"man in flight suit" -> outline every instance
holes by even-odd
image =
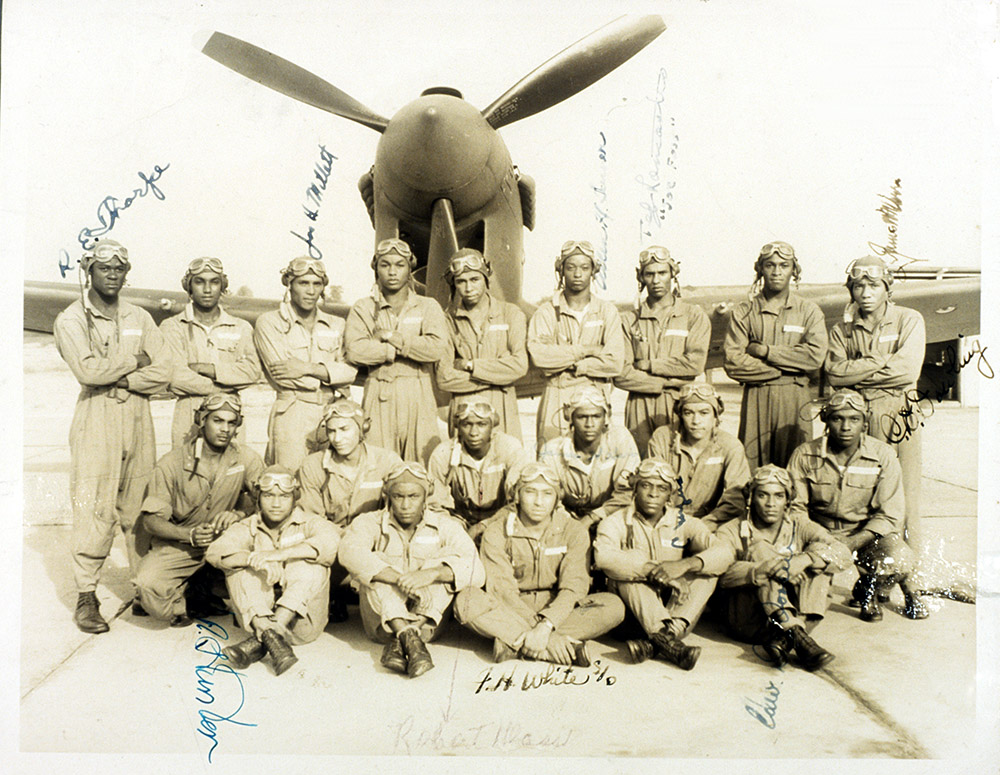
[[[700,654],[700,647],[684,645],[682,638],[694,628],[716,586],[718,576],[732,561],[731,550],[716,544],[713,534],[699,519],[683,516],[678,508],[667,504],[677,489],[676,474],[666,462],[651,458],[643,461],[634,475],[634,496],[631,503],[603,520],[598,526],[594,546],[595,566],[607,574],[609,590],[619,594],[649,638],[627,642],[633,661],[640,662],[654,655],[688,670],[693,668]]]
[[[765,658],[780,669],[794,649],[799,662],[806,670],[816,670],[832,661],[834,656],[818,645],[807,633],[807,628],[823,618],[828,606],[828,595],[834,573],[847,568],[851,560],[850,551],[819,525],[801,514],[793,518],[788,512],[795,491],[791,479],[784,469],[770,464],[759,467],[747,485],[747,499],[750,505],[744,518],[730,521],[716,532],[717,541],[733,550],[734,563],[720,576],[719,587],[726,605],[727,623],[738,639],[763,645]]]
[[[338,388],[350,386],[356,375],[356,369],[344,361],[344,320],[320,310],[319,303],[328,280],[324,264],[316,259],[301,257],[292,260],[280,275],[288,291],[278,309],[259,315],[254,332],[254,341],[268,381],[277,393],[268,422],[268,443],[264,459],[270,464],[279,464],[293,471],[297,470],[306,456],[318,446],[313,435],[319,424],[325,408],[333,399]]]
[[[640,459],[632,435],[622,426],[610,425],[611,408],[602,389],[591,385],[584,385],[572,393],[564,408],[564,417],[570,428],[568,434],[548,441],[539,453],[538,460],[553,469],[559,477],[563,491],[562,502],[565,508],[588,529],[629,502],[631,494],[629,477],[639,465]]]
[[[567,241],[554,265],[559,284],[556,295],[539,306],[528,323],[527,346],[532,362],[547,376],[540,402],[537,419],[537,449],[541,449],[547,441],[559,438],[568,431],[569,423],[563,412],[563,407],[575,390],[583,386],[596,386],[602,391],[606,400],[610,400],[613,379],[620,374],[624,365],[624,344],[620,317],[615,305],[591,295],[591,282],[600,265],[590,242]]]
[[[434,365],[447,356],[450,349],[448,327],[444,313],[436,300],[416,294],[410,275],[416,265],[416,257],[407,243],[399,239],[385,239],[377,246],[371,265],[377,277],[373,295],[356,301],[348,315],[345,335],[348,359],[354,364],[368,369],[363,400],[365,415],[372,422],[369,437],[373,444],[395,452],[403,459],[424,463],[440,440],[432,374]]]
[[[490,264],[479,251],[469,248],[458,251],[452,258],[445,276],[452,289],[452,304],[446,312],[453,352],[439,363],[435,372],[438,389],[452,394],[448,423],[454,433],[454,412],[457,401],[477,399],[490,403],[499,418],[499,430],[521,442],[522,436],[514,382],[526,374],[528,366],[526,346],[526,317],[516,305],[498,300],[489,292]]]
[[[675,423],[657,428],[649,444],[649,456],[666,461],[680,478],[679,504],[685,516],[699,517],[713,532],[724,522],[745,515],[743,486],[751,478],[744,448],[735,437],[719,428],[719,420],[724,408],[721,397],[710,384],[693,384],[682,387],[674,405]]]
[[[797,448],[787,466],[796,490],[791,512],[808,516],[825,528],[852,551],[860,576],[852,594],[861,607],[860,617],[866,621],[882,620],[878,594],[898,583],[904,594],[904,614],[911,619],[927,618],[929,611],[911,587],[908,577],[915,567],[916,556],[902,538],[905,516],[900,466],[895,453],[889,445],[870,436],[864,430],[868,411],[863,397],[854,390],[840,389],[828,398],[821,411],[821,418],[826,425],[826,434]]]
[[[616,386],[629,392],[625,408],[625,425],[632,433],[641,456],[645,458],[650,437],[656,429],[669,423],[673,414],[673,406],[681,388],[704,372],[711,334],[711,327],[708,317],[700,306],[688,304],[680,300],[679,265],[664,247],[654,246],[641,251],[636,272],[641,294],[644,289],[646,297],[638,303],[636,310],[622,313],[625,350],[625,362],[622,374],[615,379]]]
[[[454,406],[456,437],[443,442],[433,451],[428,464],[428,472],[434,487],[429,503],[459,519],[477,544],[487,519],[508,503],[508,489],[517,479],[518,471],[531,460],[517,439],[498,430],[499,417],[491,404],[477,396],[462,396]]]
[[[205,560],[226,573],[226,583],[241,627],[252,632],[248,639],[222,650],[234,668],[242,669],[270,654],[275,674],[280,675],[298,660],[290,646],[313,642],[323,631],[327,623],[331,563],[335,560],[340,535],[336,527],[321,516],[304,512],[297,506],[298,482],[290,471],[279,466],[270,466],[262,472],[256,484],[258,512],[233,524],[209,546]]]
[[[521,471],[515,485],[514,501],[488,522],[482,538],[480,552],[486,572],[486,589],[468,588],[459,593],[455,602],[456,619],[483,636],[494,638],[493,654],[496,662],[520,656],[567,665],[590,666],[586,641],[604,634],[622,622],[625,612],[620,598],[607,592],[588,595],[590,577],[587,565],[590,543],[588,532],[559,505],[560,486],[558,477],[547,466],[531,462]]]
[[[177,395],[171,434],[172,448],[180,447],[193,425],[195,411],[205,396],[220,392],[236,392],[260,381],[262,374],[250,323],[229,314],[219,303],[228,288],[228,280],[221,261],[216,258],[195,258],[189,265],[180,283],[191,299],[183,312],[162,321],[159,328],[174,356],[174,365],[171,377],[171,391]],[[243,441],[245,433],[241,424],[237,439]]]
[[[484,571],[474,544],[460,523],[442,512],[427,508],[426,502],[431,486],[426,470],[420,463],[403,462],[391,472],[385,482],[387,507],[360,515],[348,526],[340,546],[340,562],[352,575],[352,582],[358,586],[362,624],[369,637],[386,645],[381,658],[382,665],[416,678],[434,667],[433,662],[425,644],[440,633],[454,595],[467,587],[480,587],[485,581]]]
[[[791,281],[799,282],[801,270],[792,247],[783,241],[764,245],[755,264],[756,280],[751,289],[751,299],[737,305],[732,314],[724,345],[724,369],[730,377],[744,385],[738,434],[745,447],[751,471],[767,463],[784,466],[794,449],[810,437],[810,421],[802,412],[813,396],[808,383],[810,375],[821,367],[826,356],[828,343],[824,317],[818,306],[792,292],[789,287]]]
[[[101,568],[111,549],[116,523],[122,527],[131,576],[134,577],[145,540],[137,540],[136,526],[144,492],[154,466],[156,450],[148,396],[166,391],[170,375],[170,353],[148,312],[118,298],[130,268],[127,250],[115,240],[103,239],[84,252],[79,265],[87,286],[81,297],[58,315],[53,326],[57,349],[81,385],[69,435],[71,462],[70,491],[73,514],[72,558],[74,580],[78,593],[74,621],[83,632],[102,633],[110,628],[100,614],[96,591]]]
[[[223,531],[252,510],[252,486],[263,470],[263,462],[257,453],[233,440],[242,418],[242,407],[239,395],[220,393],[205,398],[194,416],[200,435],[168,453],[158,461],[142,507],[142,522],[152,537],[151,547],[140,563],[136,578],[142,604],[148,614],[175,627],[191,625],[185,594],[189,579],[206,564],[205,550]]]

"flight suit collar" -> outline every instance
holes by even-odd
[[[220,305],[218,308],[220,314],[216,321],[210,326],[206,326],[196,319],[194,313],[193,306],[193,302],[189,301],[185,306],[180,317],[181,321],[197,325],[207,330],[219,326],[231,326],[236,325],[236,318],[230,314]]]
[[[558,314],[564,312],[569,315],[582,318],[589,314],[596,306],[596,297],[591,293],[590,299],[584,309],[579,312],[572,310],[565,299],[564,292],[561,290],[552,297],[552,304]]]
[[[492,320],[501,317],[502,310],[500,305],[492,296],[488,290],[484,295],[484,299],[479,303],[486,306],[486,318]],[[471,320],[470,311],[465,309],[456,299],[449,307],[449,313],[454,317],[462,317]]]
[[[753,298],[758,312],[778,315],[782,310],[792,308],[794,304],[793,294],[791,289],[787,289],[784,293],[772,299],[766,299],[762,291]]]
[[[676,507],[666,506],[663,514],[655,524],[651,525],[643,516],[638,513],[634,499],[633,499],[625,511],[624,518],[626,529],[635,524],[640,524],[649,529],[654,530],[663,527],[670,527],[672,528],[677,526],[679,511]]]
[[[609,443],[609,433],[607,428],[602,434],[597,448],[588,464],[583,463],[580,455],[575,447],[572,430],[568,435],[563,437],[562,456],[565,464],[578,469],[582,472],[586,473],[591,470],[595,461],[606,456],[607,450]]]
[[[873,439],[863,432],[859,446],[853,456],[847,461],[846,465],[850,465],[855,460],[859,458],[864,458],[870,460],[878,461],[880,458],[872,443]],[[827,459],[836,464],[834,459],[828,448],[828,437],[825,433],[820,439],[820,443],[815,455],[823,459]]]
[[[199,434],[196,438],[185,443],[183,447],[183,470],[191,474],[204,477],[203,473],[196,468],[196,459],[203,457],[204,438]],[[239,460],[239,453],[238,442],[232,439],[219,458],[219,468],[227,468]]]
[[[677,316],[682,312],[680,300],[674,298],[673,302],[669,305],[658,310],[651,309],[646,299],[644,299],[640,302],[637,314],[639,318],[655,319],[659,321],[668,319]]]
[[[418,530],[425,525],[435,530],[439,531],[441,526],[441,513],[436,512],[425,505],[424,512],[420,520],[416,525],[416,529]],[[385,535],[389,535],[391,530],[401,532],[405,529],[396,522],[391,513],[391,509],[388,507],[382,510],[380,525],[381,532]]]
[[[777,549],[787,548],[794,554],[795,522],[790,513],[790,509],[787,506],[773,541],[768,541]],[[756,534],[760,532],[760,528],[755,528],[749,514],[740,520],[739,535],[746,549],[757,539]]]
[[[304,325],[301,320],[295,313],[289,300],[285,299],[280,302],[278,309],[279,315],[286,324],[286,332],[290,330],[295,323],[304,327]],[[317,305],[315,323],[320,324],[332,329],[333,317],[321,309]]]
[[[339,474],[338,465],[334,460],[331,448],[327,446],[324,451],[322,459],[322,468],[329,473]],[[363,440],[359,445],[361,451],[359,459],[358,470],[364,470],[368,457],[366,444]]]
[[[536,538],[528,534],[523,524],[518,517],[517,507],[512,503],[509,512],[504,521],[504,533],[506,537],[520,537],[532,540],[542,540],[550,535],[560,533],[565,530],[567,524],[572,518],[561,505],[557,502],[548,523],[540,536]]]
[[[895,306],[892,301],[887,301],[886,307],[881,316],[877,318],[873,317],[863,318],[860,314],[856,303],[852,301],[845,310],[844,317],[845,323],[852,327],[859,328],[871,333],[885,324],[891,321],[894,316]]]
[[[262,532],[266,534],[274,540],[283,532],[285,528],[293,524],[303,524],[308,521],[309,517],[297,504],[290,515],[276,527],[270,528],[265,524],[262,516],[259,512],[255,513],[249,518],[248,525],[249,532],[253,535]]]
[[[103,312],[97,309],[93,304],[89,296],[89,292],[85,292],[81,299],[84,309],[92,315],[114,322],[123,318],[128,313],[128,304],[119,297],[116,317],[112,318]]]

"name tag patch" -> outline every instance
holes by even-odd
[[[219,339],[238,340],[240,337],[240,333],[237,331],[218,331],[214,332],[214,336]]]
[[[422,317],[418,316],[414,317],[409,317],[401,319],[400,324],[418,324],[422,322]]]
[[[245,468],[243,464],[236,464],[228,469],[225,473],[226,476],[232,475],[244,472]]]
[[[437,536],[431,535],[418,535],[413,538],[414,543],[427,544],[438,544],[439,541]]]
[[[142,329],[121,329],[121,336],[142,336]]]
[[[488,331],[509,331],[509,325],[505,323],[503,324],[492,324],[488,327]]]
[[[725,460],[721,457],[715,456],[717,457],[712,457],[708,458],[705,462],[706,465],[721,465]]]
[[[796,325],[787,324],[783,326],[783,332],[790,333],[804,333],[804,327]]]
[[[603,321],[599,320],[592,320],[584,323],[583,326],[585,328],[594,327],[598,327],[603,325]]]
[[[846,470],[846,474],[873,475],[877,475],[880,471],[880,467],[854,466],[848,466]]]
[[[881,342],[893,341],[897,341],[899,337],[899,333],[885,334],[879,337],[878,341]]]
[[[543,554],[547,556],[557,555],[566,553],[568,547],[564,546],[544,548]]]
[[[383,481],[365,481],[360,484],[359,489],[372,489],[377,488],[381,489],[383,485]]]
[[[684,329],[667,329],[663,331],[662,336],[670,336],[687,337],[689,332]]]

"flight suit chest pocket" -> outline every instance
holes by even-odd
[[[604,327],[603,320],[585,320],[582,325],[581,330],[581,344],[600,344],[603,340]]]
[[[220,330],[222,331],[213,331],[209,334],[208,341],[210,347],[220,352],[234,353],[238,347],[240,336],[239,331]]]
[[[404,317],[399,320],[398,329],[401,332],[411,336],[419,335],[421,331],[423,319],[422,315],[417,314]]]
[[[810,505],[822,508],[830,506],[836,502],[839,488],[837,483],[829,481],[816,474],[806,474],[806,479],[809,495]]]
[[[797,344],[803,339],[805,332],[805,328],[802,321],[796,318],[792,318],[784,322],[781,327],[781,333],[780,340],[787,345],[793,345]]]
[[[440,539],[436,532],[422,531],[414,535],[410,542],[409,549],[411,558],[419,562],[425,561],[434,557],[438,554],[440,547]]]
[[[141,349],[142,339],[143,332],[141,328],[122,328],[119,335],[120,346],[125,353],[132,354]]]
[[[313,338],[317,349],[324,352],[340,352],[342,339],[339,331],[323,328],[318,328],[314,331]]]
[[[544,547],[541,552],[540,563],[545,576],[549,578],[557,578],[560,565],[567,552],[567,546],[564,544],[555,546]]]
[[[879,466],[849,466],[844,476],[844,497],[850,500],[852,505],[867,503],[877,483],[880,470]]]

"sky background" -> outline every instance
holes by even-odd
[[[936,264],[981,265],[982,179],[989,163],[986,141],[996,133],[983,51],[995,33],[995,10],[983,2],[731,2],[721,0],[651,3],[401,3],[229,2],[37,2],[3,4],[4,224],[12,245],[23,248],[25,279],[59,281],[61,250],[77,261],[81,228],[98,226],[97,207],[109,194],[124,199],[159,164],[162,199],[142,197],[125,210],[108,235],[128,246],[133,262],[131,286],[175,289],[189,259],[208,254],[224,259],[233,287],[248,286],[257,297],[280,297],[279,268],[306,248],[293,234],[313,225],[331,277],[350,302],[370,289],[373,231],[355,183],[373,162],[378,133],[254,84],[200,53],[200,45],[214,29],[247,40],[311,71],[388,118],[430,85],[453,85],[480,109],[549,57],[626,11],[662,14],[668,29],[651,45],[592,87],[553,108],[500,130],[515,164],[537,182],[537,226],[525,235],[525,297],[534,302],[553,291],[552,261],[565,239],[605,240],[595,205],[606,208],[608,269],[604,296],[622,301],[635,295],[633,267],[643,246],[664,243],[681,262],[684,285],[747,284],[761,244],[779,238],[794,244],[804,267],[803,282],[840,282],[846,263],[868,251],[867,242],[886,244],[887,230],[877,209],[897,177],[903,187],[898,252]],[[315,225],[305,218],[302,207],[322,143],[336,158]],[[642,229],[643,207],[653,175],[672,193],[671,208]],[[658,150],[654,128],[664,126]]]

